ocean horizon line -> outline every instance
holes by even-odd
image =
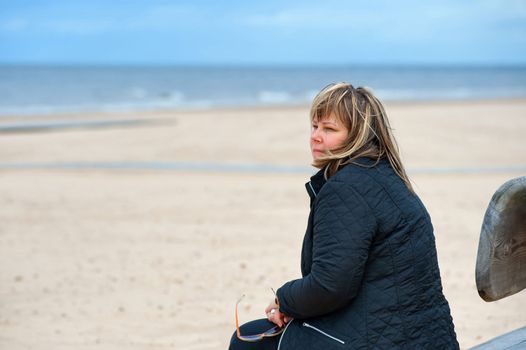
[[[389,63],[385,62],[360,63],[347,62],[349,63],[232,63],[228,62],[222,63],[194,63],[190,62],[184,63],[140,62],[13,62],[5,61],[0,63],[0,67],[49,67],[64,68],[68,67],[77,68],[100,68],[104,67],[113,68],[119,67],[126,68],[208,68],[213,69],[220,68],[275,69],[296,69],[313,68],[317,69],[322,68],[388,68],[425,68],[478,69],[493,68],[526,69],[526,62],[439,62],[435,63],[425,62],[393,62]]]

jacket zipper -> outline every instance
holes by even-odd
[[[313,193],[314,197],[317,197],[317,194],[312,185],[311,181],[310,180],[309,183],[308,182],[310,188]]]
[[[344,341],[333,336],[323,331],[316,327],[315,327],[308,323],[304,322],[303,321],[303,326],[306,327],[310,328],[332,339],[342,344],[346,344],[345,343]]]
[[[278,343],[278,347],[277,350],[280,350],[281,342],[287,330],[287,329],[289,326],[294,320],[291,320],[291,321],[287,323],[283,332],[280,336],[280,339]]]

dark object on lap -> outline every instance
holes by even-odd
[[[236,332],[235,331],[231,338],[229,350],[276,350],[278,346],[281,334],[277,336],[273,337],[266,337],[256,342],[249,342],[243,341],[237,338]],[[258,319],[246,323],[240,326],[240,330],[242,334],[256,334],[264,332],[275,325],[266,319]]]

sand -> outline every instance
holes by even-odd
[[[0,127],[20,123],[74,120],[140,119],[151,123],[90,128],[67,128],[28,132],[0,132],[0,349],[226,349],[234,324],[234,305],[242,294],[247,295],[240,310],[241,322],[261,317],[275,289],[287,280],[299,277],[300,248],[308,214],[308,198],[303,185],[313,171],[309,167],[307,106],[291,107],[217,109],[201,111],[159,111],[112,114],[95,113],[87,114],[1,118]],[[445,294],[450,304],[461,348],[468,348],[526,324],[526,291],[489,304],[481,300],[476,291],[474,272],[481,221],[492,194],[503,182],[526,173],[526,100],[498,101],[395,103],[386,104],[404,159],[416,189],[432,215]],[[204,169],[191,166],[206,164]]]

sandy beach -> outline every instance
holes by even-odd
[[[308,106],[284,107],[80,114],[0,118],[0,348],[12,350],[31,349],[225,349],[234,328],[234,308],[237,298],[246,295],[239,313],[241,322],[265,316],[263,310],[272,297],[271,287],[277,289],[286,281],[300,276],[300,251],[308,213],[308,197],[303,186],[315,169],[310,168]],[[526,174],[526,100],[394,103],[386,105],[408,172],[433,220],[444,290],[451,307],[458,339],[464,350],[503,333],[526,325],[526,291],[492,303],[485,303],[477,294],[474,271],[482,217],[494,191],[505,181]],[[77,120],[78,126],[13,130],[12,126]],[[111,120],[125,121],[111,125],[86,126],[86,122]],[[127,124],[128,119],[142,122]]]

